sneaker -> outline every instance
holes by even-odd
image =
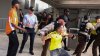
[[[70,51],[70,49],[66,47],[64,47],[64,50]]]
[[[84,51],[81,53],[86,53],[88,51]]]
[[[76,55],[78,53],[75,52],[71,55]]]
[[[28,52],[32,55],[34,55],[34,52]]]
[[[19,53],[22,53],[22,50],[20,50]]]

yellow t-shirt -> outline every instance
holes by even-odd
[[[96,30],[92,30],[91,33],[92,34],[97,35]],[[96,21],[93,21],[91,22],[94,27],[97,23],[96,22]]]
[[[15,8],[13,8],[9,11],[8,18],[6,24],[6,34],[10,34],[11,32],[11,31],[15,30],[15,27],[13,27],[12,23],[16,25],[18,25],[18,19],[17,12]]]
[[[46,38],[51,38],[49,49],[50,50],[54,50],[60,48],[62,48],[62,42],[61,44],[62,40],[62,36],[55,31],[53,32],[52,32],[46,36],[48,37]]]

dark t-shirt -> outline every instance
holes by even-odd
[[[20,22],[23,22],[23,16],[25,15],[22,13],[22,15],[21,15],[21,13],[20,13]],[[22,16],[23,15],[23,16]]]

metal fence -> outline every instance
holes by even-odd
[[[5,30],[6,22],[7,18],[0,18],[0,31],[4,31]]]

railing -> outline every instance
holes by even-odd
[[[78,34],[79,28],[69,28],[69,33]]]
[[[0,18],[0,31],[4,31],[5,30],[6,22],[7,18]]]

